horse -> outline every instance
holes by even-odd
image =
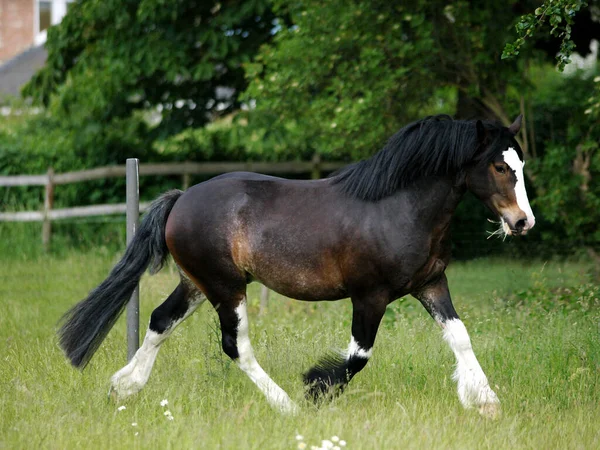
[[[468,333],[453,306],[445,273],[451,255],[450,224],[454,211],[466,192],[470,191],[500,219],[500,231],[506,235],[524,235],[536,224],[525,189],[523,152],[515,138],[521,127],[521,115],[507,128],[493,122],[455,120],[447,116],[432,116],[409,124],[393,135],[381,150],[369,158],[343,168],[328,178],[316,180],[290,180],[252,173],[237,172],[221,175],[182,191],[168,191],[153,202],[123,256],[104,281],[64,315],[59,331],[59,343],[72,365],[83,370],[123,310],[143,273],[148,269],[152,275],[161,269],[170,253],[177,266],[181,281],[167,299],[153,311],[143,343],[129,363],[112,375],[110,393],[118,400],[139,392],[147,382],[160,347],[178,325],[208,299],[217,312],[220,323],[223,350],[257,386],[272,406],[282,412],[295,413],[299,408],[257,363],[249,338],[246,286],[254,280],[285,296],[304,301],[351,299],[353,309],[350,342],[346,353],[326,357],[303,375],[307,397],[318,401],[340,392],[372,357],[377,330],[388,304],[409,293],[418,300],[442,329],[442,335],[456,356],[455,378],[459,400],[465,408],[478,408],[482,415],[496,415],[500,403],[474,353]]]

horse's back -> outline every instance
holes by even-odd
[[[256,279],[282,293],[298,298],[336,298],[343,294],[337,262],[326,247],[335,245],[337,238],[332,216],[327,212],[332,190],[326,188],[328,180],[309,181],[284,179],[252,173],[238,173],[224,175],[192,187],[182,195],[171,211],[166,228],[167,244],[176,261],[185,267],[192,266],[203,273],[221,271],[231,274],[236,273],[245,280]]]

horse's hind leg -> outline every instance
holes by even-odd
[[[118,398],[124,398],[140,391],[148,381],[151,371],[161,345],[179,324],[195,311],[203,302],[205,298],[195,285],[183,274],[180,283],[165,301],[153,311],[147,331],[142,345],[128,364],[113,375],[111,379],[111,393]]]
[[[248,376],[264,394],[271,406],[285,413],[293,413],[297,412],[297,407],[285,391],[274,382],[262,368],[255,358],[249,338],[249,328],[245,292],[240,292],[236,294],[232,293],[225,296],[221,294],[217,296],[209,295],[209,299],[214,306],[218,313],[221,326],[223,350]],[[221,302],[220,298],[228,299]]]

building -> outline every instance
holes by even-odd
[[[73,0],[0,0],[0,97],[18,95],[22,85],[28,81],[36,70],[43,66],[46,60],[46,52],[42,45],[46,42],[47,29],[51,26],[60,23]]]

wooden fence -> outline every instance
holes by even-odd
[[[125,165],[118,165],[65,173],[54,173],[52,168],[48,169],[47,173],[42,175],[30,175],[0,176],[0,187],[23,186],[45,186],[45,191],[43,209],[39,211],[0,212],[0,221],[42,221],[42,243],[46,249],[49,245],[51,237],[51,221],[61,219],[116,214],[124,214],[126,210],[126,203],[83,206],[59,209],[53,209],[54,197],[54,186],[59,185],[108,178],[125,177],[126,171]],[[148,163],[139,165],[139,176],[160,175],[178,175],[182,176],[181,185],[185,190],[189,187],[191,175],[215,175],[228,172],[241,171],[258,172],[272,174],[303,174],[310,173],[313,179],[321,178],[322,172],[330,172],[342,167],[344,163],[334,162],[322,162],[319,155],[315,154],[311,161],[278,162],[274,163],[262,162],[208,162],[200,163],[194,162],[172,163]],[[140,203],[140,210],[144,210],[148,207],[148,203]]]

